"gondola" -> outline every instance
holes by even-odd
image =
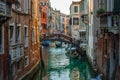
[[[59,48],[63,46],[59,43],[54,45],[56,45],[56,48]]]

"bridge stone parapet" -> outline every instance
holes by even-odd
[[[78,41],[76,39],[64,34],[55,34],[45,35],[46,34],[40,36],[40,42],[44,41],[45,40],[58,41],[62,41],[67,43],[76,44],[74,45],[79,45]]]

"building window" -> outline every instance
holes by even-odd
[[[29,64],[29,60],[28,56],[25,56],[25,61],[24,64],[26,68]]]
[[[24,0],[24,12],[27,13],[28,13],[28,0]]]
[[[20,56],[24,55],[24,51],[23,50],[25,49],[21,48],[20,49]]]
[[[14,42],[13,41],[14,33],[14,26],[10,26],[9,36],[10,40],[10,43]]]
[[[41,2],[41,5],[44,6],[46,5],[46,2]]]
[[[15,9],[15,4],[12,4],[12,9]]]
[[[18,61],[17,64],[17,70],[20,70],[20,61]]]
[[[14,76],[16,72],[15,68],[15,64],[13,64],[12,69],[12,75]]]
[[[79,25],[79,18],[73,18],[73,25]]]
[[[21,5],[21,0],[18,0],[18,1],[20,4],[18,5],[17,6],[17,10],[20,11],[21,11]]]
[[[0,27],[0,52],[2,52],[3,48],[3,30],[1,26]]]
[[[24,40],[25,44],[25,47],[29,46],[28,45],[28,27],[24,27],[24,38],[25,42]]]
[[[71,26],[72,24],[72,18],[70,18],[69,23]]]
[[[47,18],[47,14],[43,12],[42,14],[42,18],[45,18],[43,19]]]
[[[16,30],[16,34],[17,42],[20,42],[20,35],[21,33],[20,26],[17,26]]]
[[[66,19],[62,18],[62,21],[65,22],[65,20]]]
[[[78,6],[74,6],[74,11],[75,13],[78,12]]]

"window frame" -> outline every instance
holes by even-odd
[[[79,18],[77,17],[73,17],[73,25],[79,25]]]
[[[24,41],[25,47],[28,47],[28,26],[25,25],[24,28]],[[26,31],[25,32],[25,30],[26,30]]]
[[[74,13],[78,13],[78,6],[74,6]]]
[[[29,57],[27,56],[26,55],[24,61],[24,65],[26,68],[29,64]],[[27,64],[26,62],[27,60]]]
[[[15,28],[14,24],[10,24],[12,25],[9,25],[9,40],[10,44],[13,44],[15,40],[14,38],[15,34]],[[11,37],[11,27],[13,27],[13,28],[12,32],[13,30],[12,35]]]
[[[16,42],[19,43],[21,42],[21,24],[18,24],[16,28]],[[18,31],[19,28],[19,33]]]

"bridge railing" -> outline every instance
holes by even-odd
[[[47,39],[56,40],[61,40],[65,42],[65,41],[73,44],[78,45],[81,43],[77,42],[79,41],[74,38],[70,38],[72,37],[62,34],[53,34],[47,35],[43,34],[41,35],[40,36],[40,41],[43,41]]]

